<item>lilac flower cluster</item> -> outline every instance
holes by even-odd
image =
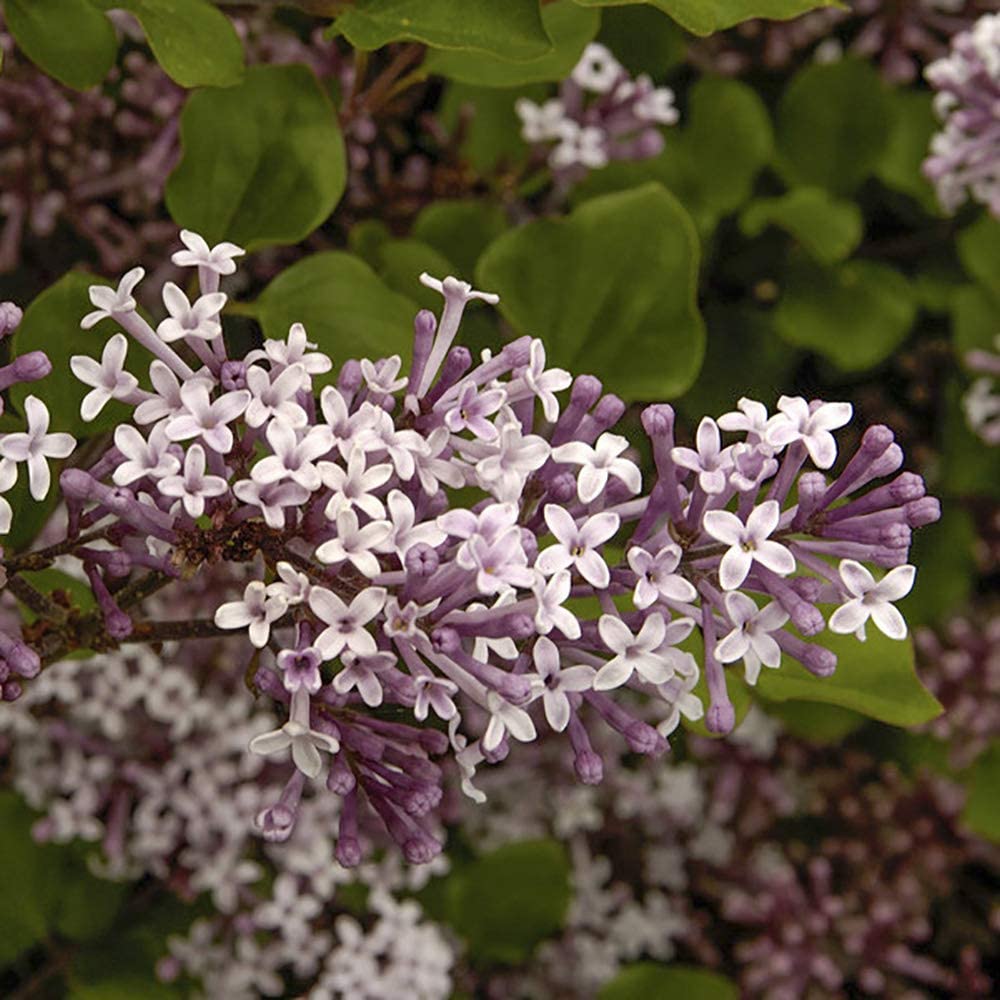
[[[908,83],[916,78],[921,64],[944,55],[949,38],[970,26],[978,15],[998,9],[996,0],[852,0],[842,8],[814,10],[788,21],[751,20],[693,45],[692,56],[694,63],[731,76],[762,66],[774,69],[785,68],[797,58],[811,55],[818,60],[831,61],[847,53],[868,59],[877,59],[883,76],[892,83]]]
[[[925,77],[936,90],[935,109],[945,128],[931,139],[930,154],[923,164],[924,173],[934,183],[939,200],[946,211],[953,212],[969,198],[987,206],[993,215],[1000,216],[1000,14],[989,14],[980,18],[970,30],[959,33],[952,41],[950,54],[926,67]]]
[[[483,776],[490,803],[462,820],[480,843],[496,846],[511,840],[553,836],[566,844],[572,865],[573,898],[563,932],[541,945],[529,964],[515,970],[495,971],[486,982],[472,970],[458,969],[458,984],[485,996],[592,996],[625,964],[646,958],[715,967],[737,980],[744,995],[774,997],[874,995],[991,995],[993,984],[982,966],[995,960],[1000,900],[985,885],[971,891],[970,864],[997,865],[997,849],[961,830],[961,789],[926,773],[912,778],[864,753],[818,747],[782,733],[779,725],[754,707],[729,741],[688,740],[686,762],[669,766],[634,765],[608,745],[604,786],[569,788],[561,781],[558,748],[543,742],[506,768]],[[982,931],[945,940],[951,919]],[[550,789],[525,797],[523,788],[550,779]],[[798,831],[822,830],[819,840],[804,841]]]
[[[0,272],[10,271],[20,264],[26,240],[49,238],[62,224],[95,250],[102,266],[113,273],[142,257],[150,246],[165,246],[176,231],[169,221],[158,218],[164,183],[178,156],[178,118],[185,94],[142,49],[132,49],[111,73],[105,86],[77,93],[57,83],[20,56],[0,20],[0,40],[4,69],[0,82],[0,214],[4,219],[0,235]]]
[[[962,399],[962,406],[971,429],[990,445],[1000,444],[1000,394],[997,390],[997,381],[1000,377],[1000,334],[994,340],[994,351],[980,349],[968,352],[965,357],[965,364],[971,371],[980,373]]]
[[[906,472],[864,493],[863,488],[899,471],[903,456],[886,426],[871,427],[837,476],[835,431],[851,420],[851,406],[783,396],[773,417],[754,400],[698,428],[695,449],[675,445],[673,409],[650,405],[642,414],[656,469],[647,493],[627,440],[611,431],[626,407],[595,378],[548,367],[542,342],[523,336],[474,366],[467,348],[453,346],[468,302],[498,300],[454,278],[421,278],[445,298],[440,322],[427,310],[416,315],[413,362],[404,376],[400,357],[344,362],[334,383],[314,391],[333,363],[311,345],[301,324],[238,361],[229,357],[222,334],[220,277],[234,273],[241,249],[184,232],[174,264],[196,269],[201,292],[193,301],[171,282],[163,288],[164,318],[153,328],[136,309],[137,267],[114,288],[93,285],[85,330],[108,318],[153,355],[147,390],[126,369],[127,337],[114,333],[100,360],[74,357],[73,373],[91,388],[81,412],[91,420],[111,398],[134,407],[134,422],[116,428],[113,446],[88,468],[66,468],[59,479],[68,514],[67,539],[56,548],[82,562],[104,625],[96,647],[161,638],[247,630],[254,688],[272,698],[285,722],[252,738],[250,750],[267,758],[290,751],[292,762],[283,790],[256,817],[266,840],[290,836],[307,781],[319,779],[342,800],[336,858],[347,867],[361,862],[358,818],[367,802],[410,861],[427,861],[442,849],[432,821],[443,794],[440,756],[451,752],[472,798],[477,766],[506,758],[512,742],[533,742],[541,724],[568,735],[581,781],[599,782],[603,766],[589,736],[598,721],[618,732],[635,753],[659,756],[682,714],[724,734],[735,724],[724,665],[742,660],[748,684],[789,656],[820,677],[833,673],[837,657],[814,639],[825,628],[863,638],[868,620],[892,638],[904,638],[907,626],[892,603],[910,590],[915,570],[906,562],[911,530],[940,516],[920,477]],[[145,593],[220,560],[248,564],[260,557],[254,577],[206,622],[175,624],[134,619]],[[10,474],[27,461],[33,496],[48,491],[47,459],[68,454],[68,436],[48,434],[45,405],[28,397],[29,432],[0,438]],[[679,645],[700,630],[709,709],[702,707],[698,661]],[[46,660],[68,651],[56,635],[39,639]],[[654,726],[631,706],[636,693],[653,701]],[[392,705],[405,711],[390,721],[377,708]],[[577,599],[595,599],[599,612],[586,612]],[[889,571],[877,580],[865,563]],[[740,438],[723,446],[722,430]]]
[[[942,715],[928,723],[926,729],[937,738],[948,743],[951,765],[958,770],[967,767],[1000,738],[1000,617],[985,610],[975,611],[967,617],[955,617],[938,632],[925,627],[917,630],[914,635],[921,678],[944,707]]]
[[[555,174],[568,180],[577,179],[589,170],[603,167],[613,160],[639,160],[657,156],[662,150],[665,142],[659,126],[675,124],[679,118],[670,88],[655,87],[647,75],[633,79],[606,47],[596,42],[587,45],[572,74],[560,85],[559,96],[539,105],[523,97],[516,102],[515,109],[522,123],[522,136],[529,144],[548,147],[547,162]]]

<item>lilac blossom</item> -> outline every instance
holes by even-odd
[[[968,199],[985,204],[993,216],[1000,217],[1000,61],[996,58],[1000,47],[1000,14],[992,13],[981,16],[970,29],[959,33],[951,40],[951,53],[927,66],[924,76],[937,92],[933,106],[944,127],[931,140],[930,152],[922,170],[935,187],[938,199],[945,210],[953,213]]]
[[[613,160],[639,160],[657,156],[665,146],[660,127],[673,125],[678,121],[673,92],[667,87],[656,87],[645,73],[633,79],[604,45],[594,42],[587,45],[570,75],[560,86],[559,97],[539,105],[526,98],[517,99],[515,110],[522,123],[522,136],[526,141],[547,152],[548,165],[562,182],[571,183],[581,178],[589,170],[601,168]]]
[[[62,549],[84,563],[110,643],[135,631],[154,636],[159,625],[131,600],[148,570],[162,586],[220,560],[246,569],[235,588],[210,593],[214,616],[191,627],[236,632],[251,665],[246,678],[286,722],[261,727],[252,748],[268,756],[290,748],[294,767],[275,759],[267,768],[285,776],[285,790],[255,812],[262,837],[272,842],[293,837],[304,788],[338,799],[337,856],[357,865],[365,852],[356,831],[359,816],[379,824],[410,862],[427,862],[442,850],[438,819],[446,766],[457,763],[464,787],[477,799],[476,774],[537,738],[542,717],[568,740],[581,781],[599,781],[602,765],[590,735],[609,728],[637,753],[658,757],[682,714],[722,734],[736,721],[727,690],[727,663],[752,656],[771,667],[774,647],[821,677],[835,670],[836,656],[814,639],[827,625],[822,606],[860,599],[832,567],[845,561],[889,570],[906,565],[911,532],[940,513],[918,476],[896,474],[903,458],[887,427],[869,427],[838,473],[835,432],[851,415],[847,405],[783,398],[773,418],[755,401],[740,401],[746,423],[706,418],[692,463],[675,438],[672,408],[653,404],[641,413],[654,460],[644,475],[614,427],[626,406],[595,379],[546,368],[544,348],[527,336],[514,340],[473,367],[466,347],[454,346],[468,302],[497,300],[457,279],[423,277],[445,300],[440,322],[424,310],[416,316],[413,364],[408,373],[391,358],[347,363],[316,395],[310,376],[331,369],[300,326],[243,359],[230,357],[223,337],[207,345],[198,321],[167,345],[126,301],[133,288],[96,296],[130,337],[158,352],[148,371],[155,394],[135,397],[135,422],[116,429],[116,445],[85,468],[67,468],[60,477],[69,517]],[[12,461],[62,452],[29,409],[30,434],[0,436],[0,453]],[[218,271],[189,234],[201,299],[217,293]],[[677,646],[696,629],[703,635],[704,664]],[[104,532],[110,555],[79,540],[94,527]],[[751,622],[737,596],[775,611]],[[430,725],[431,713],[449,723],[448,735]],[[108,587],[106,578],[135,574],[133,581]],[[708,705],[695,689],[704,668]],[[208,510],[208,526],[191,522]]]

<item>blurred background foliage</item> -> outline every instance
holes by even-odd
[[[54,425],[82,437],[108,431],[117,415],[84,428],[64,358],[78,350],[87,286],[132,264],[163,259],[179,225],[253,250],[248,279],[234,294],[226,335],[249,346],[299,320],[334,359],[408,352],[413,311],[436,303],[416,275],[453,273],[501,295],[499,312],[473,311],[462,330],[475,350],[527,332],[547,342],[550,363],[596,374],[628,403],[670,398],[691,430],[701,415],[725,412],[742,394],[772,402],[782,392],[853,400],[859,423],[888,422],[944,507],[944,516],[916,541],[917,585],[904,610],[912,629],[937,628],[974,607],[989,618],[996,573],[1000,455],[969,431],[961,410],[969,351],[990,348],[1000,325],[1000,223],[976,205],[945,215],[920,169],[936,126],[930,92],[919,80],[888,82],[875,61],[850,52],[850,17],[831,29],[845,55],[822,62],[808,48],[773,66],[753,47],[769,28],[749,18],[791,18],[817,6],[808,0],[555,0],[372,0],[230,5],[197,0],[4,0],[5,58],[0,84],[7,148],[0,157],[3,262],[0,296],[30,304],[10,349],[19,354],[43,344],[56,364],[49,393]],[[185,993],[152,975],[167,940],[212,906],[176,880],[108,881],[87,868],[94,844],[36,845],[29,835],[35,816],[14,792],[4,791],[0,810],[0,995],[154,999]],[[1000,838],[1000,745],[956,768],[944,739],[906,729],[930,722],[940,706],[919,680],[912,646],[872,638],[841,657],[838,675],[822,682],[790,667],[766,672],[753,696],[796,737],[818,745],[847,743],[912,774],[927,767],[965,789],[963,828],[988,841]],[[449,927],[463,948],[460,994],[483,991],[491,970],[531,966],[536,948],[564,928],[574,892],[569,848],[551,835],[482,851],[458,828],[450,849],[451,871],[418,891],[427,914]],[[522,139],[515,101],[550,97],[593,39],[606,45],[629,71],[674,88],[681,117],[658,156],[613,163],[561,188],[538,151]],[[640,956],[600,990],[602,1000],[661,996],[734,997],[742,963],[734,951],[708,971],[695,953],[669,964]],[[15,87],[39,72],[57,81],[64,136],[31,119]],[[28,548],[52,508],[30,503],[20,485],[11,550]],[[163,99],[140,128],[122,130],[122,115],[141,79]],[[344,891],[344,910],[364,917],[365,889]],[[730,75],[733,51],[740,53],[740,78]],[[94,177],[73,169],[90,156]]]

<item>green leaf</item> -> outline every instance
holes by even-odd
[[[977,538],[976,525],[971,515],[955,502],[944,502],[939,522],[925,526],[915,533],[909,561],[919,567],[913,590],[899,604],[899,608],[911,628],[940,623],[963,608],[972,591],[977,571],[975,553]]]
[[[472,278],[477,261],[487,246],[509,228],[501,206],[485,200],[443,200],[433,202],[420,212],[415,220],[412,229],[412,235],[432,247],[453,264],[455,276],[468,280]]]
[[[50,596],[56,590],[65,591],[78,609],[85,612],[93,609],[97,604],[91,588],[86,582],[54,568],[20,573],[35,589]],[[36,616],[31,609],[21,604],[22,614],[27,622],[32,622]]]
[[[852,59],[845,59],[831,64],[811,64],[797,74],[782,94],[777,113],[777,141],[780,167],[789,183],[795,185],[817,185],[839,195],[851,194],[879,166],[886,152],[891,122],[887,90],[876,70],[871,65]]]
[[[513,60],[532,60],[544,55],[553,47],[540,16],[538,0],[506,0],[501,4],[493,0],[357,0],[352,7],[336,19],[335,28],[346,36],[355,48],[373,50],[394,41],[408,40],[421,42],[435,48],[479,51]]]
[[[471,86],[453,82],[445,88],[439,111],[442,124],[452,133],[462,124],[464,138],[460,148],[463,156],[478,173],[487,174],[500,167],[519,163],[527,158],[529,149],[521,137],[521,123],[515,111],[515,101],[522,96],[535,101],[544,100],[547,89],[542,85],[531,85],[513,90]]]
[[[231,21],[207,0],[114,0],[113,6],[130,11],[141,23],[155,58],[167,74],[183,87],[213,86],[224,87],[234,85],[242,79],[244,71],[243,47]]]
[[[847,258],[859,244],[863,233],[863,218],[860,208],[852,201],[835,199],[820,188],[797,188],[781,196],[753,201],[740,215],[740,227],[747,236],[756,237],[770,224],[788,231],[820,264],[832,264]]]
[[[415,239],[391,239],[380,244],[377,250],[376,271],[388,287],[421,307],[437,312],[441,310],[442,298],[440,294],[422,285],[418,277],[424,271],[439,279],[453,272],[451,265],[434,247]]]
[[[0,882],[4,890],[0,895],[0,925],[5,931],[0,937],[0,967],[10,962],[23,951],[46,938],[54,931],[75,941],[89,941],[101,935],[111,924],[121,905],[125,887],[94,877],[86,868],[85,853],[93,848],[83,844],[63,845],[37,844],[30,834],[36,815],[12,792],[1,792],[0,797]]]
[[[967,285],[960,288],[953,294],[951,302],[952,340],[954,351],[960,361],[964,363],[965,355],[974,350],[995,351],[995,339],[1000,331],[1000,297],[984,286]]]
[[[887,358],[909,333],[916,314],[916,303],[911,285],[901,273],[884,264],[867,260],[852,260],[830,270],[804,263],[789,270],[781,298],[774,312],[774,327],[787,342],[816,351],[827,358],[841,371],[862,371]]]
[[[111,21],[88,0],[5,0],[3,13],[7,26],[24,53],[44,71],[66,85],[79,90],[84,90],[102,81],[114,63],[118,48],[118,41]]]
[[[182,159],[169,178],[166,189],[167,206],[176,223],[200,233],[211,243],[229,239],[247,248],[299,242],[327,218],[343,193],[346,175],[344,147],[334,109],[312,72],[303,65],[252,66],[239,86],[198,91],[190,96],[181,117]]]
[[[932,185],[923,174],[921,167],[927,156],[931,138],[940,126],[932,109],[933,97],[932,93],[907,89],[891,89],[888,94],[891,123],[886,144],[881,157],[875,167],[876,176],[888,187],[913,197],[928,214],[939,216],[943,214]]]
[[[284,340],[292,323],[303,322],[310,338],[339,365],[347,358],[382,357],[398,354],[408,360],[412,347],[412,326],[417,307],[414,303],[390,290],[363,261],[344,252],[324,252],[307,257],[288,268],[272,281],[249,310],[261,321],[266,337]]]
[[[597,994],[598,1000],[652,1000],[656,998],[682,998],[686,1000],[736,1000],[739,994],[735,985],[720,974],[703,969],[676,964],[665,965],[647,961],[626,966],[609,982],[604,985]]]
[[[602,170],[594,171],[573,192],[577,200],[612,191],[626,189],[648,180],[656,180],[673,192],[692,216],[701,234],[708,234],[720,218],[740,208],[750,197],[756,177],[772,158],[773,142],[769,116],[761,99],[751,88],[737,81],[715,78],[703,78],[692,87],[683,128],[666,130],[666,148],[658,157],[635,163],[615,163]]]
[[[814,0],[575,0],[583,6],[613,7],[643,2],[667,14],[688,30],[697,35],[708,35],[753,18],[765,18],[777,20],[790,19],[809,10],[832,5]]]
[[[661,398],[681,394],[695,379],[704,353],[704,326],[695,301],[699,248],[692,224],[678,201],[658,184],[647,184],[637,189],[596,198],[579,207],[566,219],[533,221],[499,237],[483,254],[476,269],[478,286],[501,294],[500,310],[516,329],[541,338],[546,344],[550,364],[601,376],[610,390],[629,400]]]
[[[645,73],[659,80],[664,73],[683,62],[687,51],[688,36],[677,24],[644,4],[606,9],[602,13],[598,41],[608,47],[633,76]]]
[[[455,872],[448,880],[448,922],[466,941],[470,955],[474,960],[518,963],[527,960],[539,942],[562,928],[571,895],[569,862],[562,844],[552,840],[537,840],[507,844]]]
[[[431,50],[421,67],[428,73],[475,85],[494,87],[511,87],[530,83],[562,80],[568,76],[579,59],[586,44],[594,38],[600,25],[599,12],[585,10],[570,0],[559,0],[542,8],[542,20],[553,47],[549,52],[534,59],[519,61],[488,53],[464,51]]]
[[[958,253],[962,264],[968,275],[1000,297],[1000,270],[997,266],[997,261],[1000,257],[1000,222],[983,213],[978,220],[961,231],[957,238]]]
[[[45,379],[32,383],[20,383],[10,389],[10,399],[22,414],[27,395],[35,395],[44,400],[50,411],[52,431],[64,431],[78,438],[91,437],[109,431],[127,419],[130,411],[125,405],[114,401],[108,403],[96,419],[88,423],[80,415],[80,404],[91,388],[76,379],[69,368],[72,355],[87,354],[99,360],[109,334],[116,329],[107,319],[90,331],[80,329],[80,320],[93,309],[87,292],[91,285],[108,283],[104,279],[79,271],[70,271],[36,297],[25,311],[22,321],[12,339],[12,355],[16,357],[35,350],[44,350],[52,364],[52,371]],[[148,353],[130,341],[126,368],[140,376],[151,359]]]
[[[968,796],[962,818],[966,826],[975,833],[996,842],[1000,842],[1000,797],[997,793],[1000,788],[1000,742],[996,742],[978,759],[972,768],[968,781]]]
[[[757,685],[761,695],[768,700],[820,702],[851,709],[869,717],[897,726],[914,726],[927,722],[941,713],[942,707],[919,680],[915,670],[912,642],[908,639],[901,641],[888,639],[869,622],[866,642],[860,642],[852,635],[843,636],[824,632],[817,642],[835,653],[839,659],[833,676],[820,678],[811,674],[797,662],[785,656],[779,669],[762,671]]]
[[[784,730],[791,735],[818,745],[840,744],[845,737],[859,728],[868,721],[862,714],[835,705],[800,701],[788,702],[771,702],[761,699],[763,709],[766,714],[780,721]]]

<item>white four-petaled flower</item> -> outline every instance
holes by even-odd
[[[48,464],[48,458],[62,459],[68,457],[75,447],[76,441],[71,435],[64,433],[48,433],[50,417],[48,409],[42,401],[33,395],[27,395],[24,405],[28,426],[28,431],[7,434],[0,438],[0,455],[16,463],[27,462],[31,497],[39,501],[45,498],[50,486],[51,476]],[[16,477],[15,472],[11,485]]]
[[[780,519],[780,507],[776,500],[768,500],[752,510],[745,524],[734,514],[728,511],[707,511],[702,518],[705,532],[730,547],[722,557],[719,568],[720,584],[724,590],[734,590],[744,582],[754,561],[783,577],[795,570],[795,560],[788,548],[768,538],[777,527]]]
[[[70,358],[70,366],[73,373],[81,382],[93,388],[82,400],[80,410],[81,417],[88,422],[96,418],[108,401],[112,399],[127,400],[138,388],[138,379],[123,369],[127,353],[127,340],[123,334],[119,333],[112,336],[105,345],[100,363],[85,355],[76,355]]]
[[[854,632],[862,642],[866,637],[865,624],[870,617],[882,633],[892,639],[901,640],[907,636],[907,625],[901,613],[890,603],[901,599],[909,593],[914,583],[916,568],[909,564],[896,567],[888,572],[882,579],[876,582],[872,574],[862,565],[855,560],[845,559],[839,563],[840,576],[847,591],[854,596],[835,610],[830,619],[829,626],[832,631],[843,634]]]

